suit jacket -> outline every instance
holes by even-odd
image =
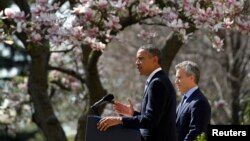
[[[178,141],[194,141],[197,137],[199,135],[203,132],[207,135],[207,129],[209,122],[210,124],[211,112],[211,108],[206,98],[199,89],[198,89],[193,92],[193,93],[183,104],[181,107],[179,103],[179,105],[177,108],[177,113],[176,111],[177,116],[176,119],[177,133]]]
[[[176,95],[175,90],[171,82],[162,69],[156,73],[149,82],[148,86],[144,92],[144,96],[143,99],[140,113],[135,113],[134,117],[123,117],[123,125],[127,127],[134,128],[140,128],[142,136],[142,141],[176,141],[177,137],[176,136],[175,113],[176,109]]]

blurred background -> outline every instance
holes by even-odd
[[[36,67],[32,66],[31,61],[38,54],[33,54],[29,52],[30,46],[25,47],[17,36],[13,36],[14,43],[0,43],[0,141],[46,141],[44,133],[49,134],[42,125],[43,121],[43,117],[46,117],[45,122],[54,123],[55,116],[58,121],[57,126],[62,128],[68,141],[74,141],[80,130],[83,136],[85,132],[86,116],[92,113],[89,106],[106,94],[110,93],[115,96],[115,100],[127,103],[127,98],[131,99],[136,109],[139,110],[143,94],[144,85],[146,78],[139,75],[135,65],[136,53],[139,47],[146,44],[153,44],[161,49],[165,53],[161,56],[164,63],[163,68],[168,74],[171,81],[174,86],[175,76],[175,65],[185,60],[190,60],[195,62],[199,65],[201,72],[201,78],[199,84],[200,88],[208,99],[212,109],[212,113],[211,124],[250,124],[250,38],[248,34],[236,31],[223,31],[218,32],[224,41],[223,48],[219,50],[213,47],[209,34],[211,32],[204,30],[198,30],[194,32],[191,39],[182,44],[177,40],[172,40],[168,42],[173,36],[173,31],[165,26],[145,24],[138,23],[127,26],[118,33],[102,52],[86,54],[92,52],[84,47],[71,49],[59,54],[52,46],[49,54],[44,58],[49,57],[46,75],[49,77],[45,80],[43,92],[37,91],[37,87],[31,84],[37,83],[40,84],[40,81],[34,81],[33,77],[34,70],[38,72],[42,69],[43,62],[39,62]],[[112,111],[112,104],[108,104],[100,110],[101,116],[118,115]],[[5,5],[10,5],[13,1],[1,0],[0,12]],[[1,20],[0,22],[0,32],[9,29]],[[99,59],[89,60],[93,55],[100,55]],[[182,97],[177,92],[177,105]],[[160,21],[159,17],[148,21]],[[35,108],[42,110],[36,113]],[[147,36],[151,38],[143,38],[142,35]],[[47,52],[41,49],[41,53]],[[174,55],[170,58],[172,51]],[[86,59],[90,61],[85,64]],[[88,63],[93,61],[94,65]],[[41,76],[37,72],[36,76]],[[30,3],[35,2],[31,0]]]
[[[199,64],[201,72],[201,77],[199,86],[209,100],[212,110],[212,115],[211,124],[231,124],[235,118],[239,121],[239,124],[250,124],[250,66],[249,62],[250,48],[250,42],[249,37],[243,34],[235,32],[227,33],[225,40],[229,42],[227,46],[220,52],[211,47],[209,41],[203,31],[195,33],[191,40],[183,45],[172,62],[169,72],[169,76],[173,84],[175,79],[175,71],[174,66],[178,63],[185,60],[191,60]],[[152,43],[160,48],[163,46],[170,30],[158,26],[135,25],[126,29],[121,33],[110,43],[103,53],[98,64],[101,81],[106,89],[115,96],[115,100],[127,103],[127,98],[130,98],[135,106],[139,111],[140,104],[143,94],[144,83],[146,79],[144,76],[140,76],[135,66],[137,48],[146,43]],[[24,99],[30,99],[26,92],[20,96],[19,90],[27,90],[25,83],[27,83],[28,65],[29,67],[30,59],[26,53],[22,52],[15,48],[1,45],[0,48],[1,61],[0,66],[1,70],[0,90],[1,94],[0,98],[1,106],[0,117],[1,121],[0,130],[1,132],[0,137],[1,141],[10,140],[34,141],[43,140],[43,136],[31,120],[32,112],[32,104]],[[85,93],[83,89],[75,91],[70,91],[56,87],[51,86],[50,91],[55,91],[51,101],[68,137],[76,135],[77,120],[80,116],[82,110],[86,108],[86,104]],[[143,40],[136,35],[143,30],[147,30],[154,31],[156,38],[149,41]],[[116,115],[112,110],[111,104],[107,104],[101,116]],[[2,111],[8,104],[13,104],[16,109],[9,109]],[[233,103],[235,98],[239,98],[239,103]],[[236,112],[238,114],[232,117],[232,112]],[[181,98],[178,93],[177,102]],[[19,103],[21,97],[23,102]],[[9,99],[5,98],[12,97]]]

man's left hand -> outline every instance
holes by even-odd
[[[101,119],[97,124],[97,129],[101,131],[106,131],[109,127],[117,125],[122,124],[122,117],[105,117]]]

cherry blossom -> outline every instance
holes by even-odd
[[[40,42],[42,40],[42,36],[38,33],[32,32],[31,35],[31,41],[35,43],[38,42]]]
[[[120,0],[116,1],[112,0],[100,0],[96,1],[80,0],[80,3],[73,7],[69,15],[76,16],[74,20],[72,20],[72,25],[68,27],[64,26],[67,19],[58,17],[59,9],[59,4],[50,4],[45,0],[38,0],[36,4],[33,6],[31,14],[32,20],[28,22],[23,11],[18,11],[14,12],[11,8],[6,8],[4,11],[5,16],[1,16],[1,18],[13,19],[16,23],[16,32],[25,32],[31,36],[28,41],[34,42],[38,42],[44,39],[49,39],[51,43],[55,46],[67,45],[72,44],[71,46],[78,46],[85,43],[90,43],[88,38],[81,41],[81,38],[88,36],[92,36],[91,44],[95,49],[97,44],[100,44],[99,41],[93,38],[108,38],[104,40],[110,42],[112,38],[109,34],[113,31],[117,31],[122,28],[120,24],[120,20],[119,13],[122,8],[124,13],[128,5],[132,2],[128,0]],[[175,7],[165,7],[162,9],[156,6],[154,0],[146,0],[142,1],[139,1],[137,8],[133,12],[137,13],[139,17],[152,17],[161,13],[165,24],[173,29],[174,31],[179,33],[184,41],[188,39],[186,31],[190,26],[191,23],[183,21],[179,15],[183,14],[192,21],[197,29],[202,28],[210,29],[215,32],[222,28],[229,29],[237,29],[245,32],[249,31],[250,27],[249,20],[239,15],[243,9],[244,1],[231,0],[227,1],[213,0],[215,1],[202,1],[203,5],[200,4],[201,1],[187,0],[179,1]],[[90,27],[91,24],[99,25],[101,27]],[[216,46],[221,45],[221,43],[217,42],[213,44]],[[106,13],[107,19],[102,17],[104,13]],[[70,41],[65,42],[66,39],[70,39]],[[96,44],[92,42],[96,40]],[[97,35],[99,31],[101,34]],[[104,29],[105,31],[100,31]]]
[[[229,18],[224,18],[224,20],[223,24],[225,27],[226,28],[230,28],[234,22],[234,21]]]
[[[221,51],[222,49],[223,44],[223,40],[219,39],[221,38],[217,36],[214,36],[213,43],[212,42],[212,47],[216,49],[217,51]]]
[[[109,1],[112,7],[119,9],[121,9],[125,8],[128,4],[129,0],[113,0]]]
[[[0,20],[6,20],[14,23],[10,27],[8,32],[4,31],[0,25],[0,43],[13,44],[12,38],[15,33],[25,33],[28,43],[42,45],[48,47],[51,54],[49,64],[52,66],[57,66],[66,70],[75,71],[80,77],[85,75],[82,62],[84,58],[82,54],[83,48],[87,47],[91,48],[93,52],[100,51],[104,51],[107,45],[116,35],[120,30],[124,29],[124,19],[128,17],[132,19],[136,23],[152,18],[156,18],[160,19],[160,24],[171,28],[185,43],[192,35],[188,29],[202,30],[204,29],[213,32],[210,37],[214,49],[218,51],[223,51],[223,40],[216,34],[220,30],[236,30],[248,33],[250,32],[250,17],[247,15],[243,15],[242,11],[244,6],[244,0],[214,0],[210,1],[200,0],[185,0],[171,1],[173,6],[167,6],[163,8],[158,7],[155,0],[89,0],[81,0],[73,7],[69,7],[63,10],[59,8],[59,3],[51,4],[46,0],[38,0],[31,6],[31,13],[25,15],[25,11],[15,11],[11,8],[7,8],[0,12]],[[4,117],[12,120],[9,122],[15,122],[16,111],[21,109],[30,114],[32,110],[32,106],[25,103],[31,99],[27,93],[27,81],[20,82],[13,81],[9,86],[14,90],[0,89],[0,92],[5,94],[4,98],[5,100],[0,106],[0,117]],[[74,93],[82,95],[80,91],[84,87],[78,79],[63,73],[56,71],[49,71],[49,82],[57,81],[63,84]],[[156,37],[157,33],[143,30],[139,32],[138,36],[146,40]],[[214,105],[218,107],[223,107],[223,101],[219,101]],[[9,114],[2,115],[2,113],[7,111],[7,107],[10,109]]]
[[[141,1],[138,6],[137,11],[140,15],[145,16],[151,16],[151,17],[156,15],[162,12],[161,11],[155,4],[154,6],[154,0],[144,0],[146,1]]]
[[[151,39],[156,37],[157,35],[157,33],[155,32],[148,32],[144,30],[140,31],[140,32],[137,36],[142,38],[143,39],[148,41],[148,39]]]
[[[100,0],[96,2],[93,6],[97,8],[98,10],[102,11],[106,11],[108,7],[108,1],[106,0]]]
[[[248,20],[242,16],[240,16],[242,12],[244,3],[244,1],[231,0],[227,1],[213,0],[215,1],[201,1],[185,0],[177,4],[179,8],[177,11],[175,8],[170,8],[170,7],[163,9],[163,19],[166,20],[166,25],[173,28],[174,31],[179,32],[182,36],[183,41],[189,38],[184,37],[186,36],[185,31],[190,25],[189,23],[185,23],[183,27],[181,26],[182,22],[179,18],[181,17],[177,16],[182,13],[186,15],[195,25],[195,28],[200,29],[207,29],[216,32],[220,29],[237,29],[243,32],[245,32],[249,31],[249,27]],[[219,40],[218,37],[214,37],[213,43],[213,47],[219,50],[221,50],[221,46],[223,46],[223,40]],[[200,2],[203,2],[203,5],[200,4]]]
[[[13,9],[9,8],[6,8],[4,11],[4,12],[6,16],[6,17],[12,19],[10,18],[14,18],[14,13]]]
[[[107,22],[105,22],[106,27],[112,29],[117,30],[121,28],[121,25],[119,23],[119,17],[111,16],[109,17]]]

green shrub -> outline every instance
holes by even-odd
[[[196,141],[206,141],[205,134],[204,133],[200,134],[198,137],[197,135]]]

